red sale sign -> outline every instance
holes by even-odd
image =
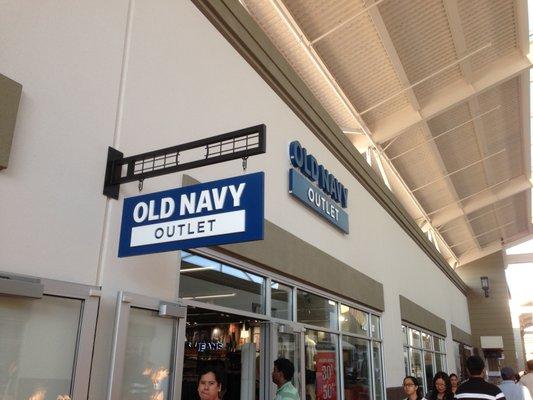
[[[336,399],[337,395],[336,366],[335,352],[325,351],[318,351],[315,356],[316,366],[316,400],[329,400]]]

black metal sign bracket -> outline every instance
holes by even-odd
[[[143,180],[149,178],[219,163],[240,158],[245,160],[250,156],[266,153],[266,125],[259,125],[203,139],[162,149],[127,157],[124,157],[123,153],[109,146],[103,194],[108,197],[118,199],[120,186],[123,183]]]

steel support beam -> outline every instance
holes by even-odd
[[[529,59],[517,52],[504,57],[489,67],[485,73],[479,77],[475,77],[471,83],[468,82],[464,79],[435,93],[433,100],[424,105],[419,112],[410,107],[406,108],[376,122],[373,135],[374,140],[378,143],[383,143],[412,128],[423,121],[430,119],[469,99],[514,77],[529,69],[532,65]]]
[[[531,182],[526,176],[522,175],[499,185],[493,189],[479,194],[465,201],[462,208],[458,205],[448,207],[436,213],[432,217],[433,225],[438,227],[446,224],[457,218],[465,216],[473,212],[497,202],[508,198],[531,188]]]

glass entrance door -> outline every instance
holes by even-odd
[[[98,288],[83,285],[44,279],[24,277],[2,273],[0,277],[0,400],[37,399],[43,400],[56,399],[66,400],[87,398],[88,387],[99,298]]]
[[[176,400],[181,398],[181,380],[183,364],[183,344],[185,340],[185,321],[187,309],[181,305],[143,296],[120,292],[118,300],[118,309],[115,328],[111,377],[111,386],[108,396],[108,400],[139,400],[143,399],[166,400]]]
[[[279,358],[285,358],[289,360],[293,363],[295,371],[292,383],[298,390],[301,399],[303,398],[304,378],[304,370],[302,366],[304,363],[303,359],[304,355],[302,351],[303,345],[303,336],[304,328],[296,324],[270,323],[271,350],[271,354],[267,370],[269,374],[268,378],[271,383],[271,399],[275,396],[277,387],[272,381],[271,376],[274,361]]]
[[[190,305],[188,309],[184,357],[183,365],[182,400],[201,399],[248,400],[259,400],[261,396],[261,357],[263,322],[254,318],[222,311],[217,306],[210,309]],[[213,385],[208,385],[208,381],[214,381]]]

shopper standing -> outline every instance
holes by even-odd
[[[426,394],[425,399],[430,400],[453,400],[454,396],[452,389],[450,380],[448,376],[445,372],[440,371],[435,374],[433,381],[433,389]]]
[[[528,389],[522,385],[515,382],[515,371],[510,367],[504,367],[501,371],[501,375],[503,380],[499,387],[505,395],[506,400],[532,400]]]
[[[454,396],[459,385],[459,380],[458,376],[454,373],[451,373],[449,376],[451,384],[451,389]]]
[[[530,395],[533,399],[533,359],[527,361],[527,367],[528,373],[522,376],[520,380],[520,384],[528,388],[530,393]]]
[[[423,398],[419,384],[418,379],[412,376],[406,376],[403,381],[403,388],[404,392],[407,396],[404,400],[422,400]]]
[[[274,400],[300,400],[300,398],[297,389],[292,385],[291,381],[294,375],[294,366],[290,360],[283,358],[279,358],[274,361],[274,366],[272,374],[272,380],[278,388]]]
[[[466,362],[466,367],[469,374],[470,378],[459,386],[455,395],[455,399],[482,400],[505,400],[505,396],[497,386],[487,382],[484,379],[485,365],[483,360],[478,356],[470,356]]]

